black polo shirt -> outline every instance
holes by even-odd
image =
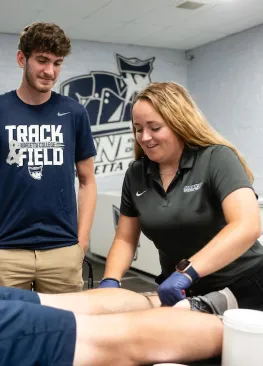
[[[230,148],[220,145],[215,145],[204,148],[195,148],[185,147],[181,157],[178,172],[165,193],[163,188],[157,164],[145,157],[133,162],[126,173],[123,185],[120,211],[124,215],[132,217],[139,217],[141,229],[145,236],[154,243],[159,252],[162,274],[159,282],[166,278],[175,270],[175,266],[181,259],[190,257],[207,244],[226,224],[221,203],[226,196],[237,189],[244,187],[253,188],[244,169],[237,156]],[[248,251],[235,261],[224,268],[212,274],[201,279],[195,286],[198,292],[206,292],[222,288],[245,276],[252,274],[258,267],[263,265],[263,248],[257,240]]]

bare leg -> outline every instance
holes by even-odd
[[[148,296],[124,289],[104,288],[106,289],[95,289],[76,293],[58,294],[39,294],[41,304],[75,312],[79,314],[103,314],[124,312],[148,309],[152,307],[160,307],[160,300],[156,294],[152,295],[148,294]]]
[[[122,289],[98,289],[72,294],[61,294],[55,295],[39,294],[41,304],[72,311],[77,313],[92,314],[98,314],[115,313],[148,309],[154,307],[160,307],[161,304],[158,295],[155,293],[147,293],[141,294]],[[176,308],[191,309],[202,312],[221,315],[222,316],[225,310],[230,309],[238,308],[238,303],[232,292],[228,288],[224,288],[223,290],[212,292],[205,295],[186,299],[179,302],[175,305]]]
[[[170,362],[186,363],[217,356],[221,353],[223,328],[222,322],[214,315],[198,313],[182,309],[164,307],[156,309],[126,313],[95,316],[76,315],[77,329],[77,339],[75,353],[74,366],[90,365],[95,366],[129,366],[146,365],[151,363]]]
[[[41,304],[65,310],[72,311],[79,314],[90,314],[88,315],[100,314],[119,313],[160,307],[161,304],[158,296],[156,292],[146,293],[137,293],[129,290],[121,289],[99,289],[67,294],[39,294]],[[190,306],[189,301],[186,299],[177,303],[174,307],[190,310]]]

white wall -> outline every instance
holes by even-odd
[[[263,246],[263,200],[262,198],[259,202],[261,217],[261,222],[262,234],[260,238],[259,239],[259,240]]]
[[[263,196],[263,166],[262,159],[263,151],[262,146],[263,136],[263,25],[262,25],[192,50],[187,53],[188,57],[192,56],[193,60],[188,62],[188,88],[211,124],[227,138],[237,146],[246,159],[255,175],[255,188],[258,194]]]

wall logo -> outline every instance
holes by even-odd
[[[112,205],[113,219],[115,231],[117,229],[118,225],[118,223],[120,215],[120,209],[114,205]],[[134,257],[133,261],[136,261],[138,258],[138,249],[140,246],[140,242],[138,242],[138,244]]]
[[[105,174],[126,171],[129,163],[133,157],[133,145],[134,139],[132,131],[130,112],[131,105],[137,93],[141,90],[151,81],[150,77],[153,67],[154,57],[146,60],[141,60],[137,58],[126,58],[117,54],[116,57],[119,74],[103,71],[93,71],[89,74],[72,78],[62,83],[60,87],[61,94],[68,96],[76,100],[86,108],[90,119],[91,127],[97,151],[97,155],[95,159],[95,174]]]

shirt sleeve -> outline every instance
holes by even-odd
[[[131,184],[130,177],[132,166],[131,166],[126,172],[122,188],[121,202],[120,209],[120,213],[126,216],[133,217],[138,217],[138,212],[135,207],[131,196]]]
[[[76,122],[76,135],[75,158],[75,162],[77,162],[81,160],[87,159],[96,155],[96,151],[92,135],[89,118],[86,109],[83,108]]]
[[[210,177],[210,183],[213,191],[220,201],[221,203],[227,195],[238,189],[248,187],[254,189],[245,170],[238,157],[229,147],[220,145],[215,148],[211,155],[210,166],[209,165]]]

